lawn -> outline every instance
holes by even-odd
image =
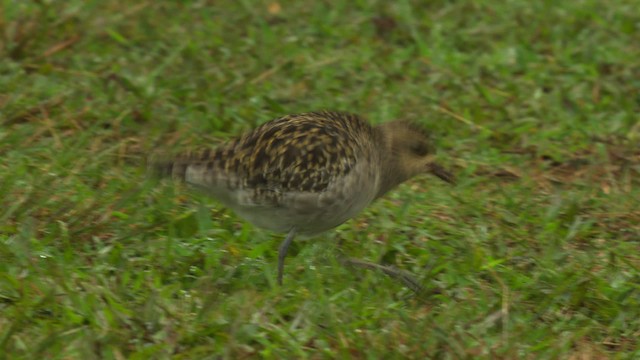
[[[640,13],[638,0],[516,1],[270,1],[99,1],[0,1],[0,359],[239,359],[248,358],[461,359],[640,359]],[[323,109],[343,110],[361,114],[375,124],[399,118],[420,122],[432,132],[441,162],[459,177],[455,187],[428,176],[413,179],[370,206],[356,218],[319,237],[294,243],[286,262],[284,286],[275,284],[277,248],[283,236],[254,228],[211,199],[175,183],[148,179],[144,163],[150,154],[215,145],[280,115]],[[338,253],[412,272],[426,289],[419,295],[380,272],[343,267],[335,260]]]

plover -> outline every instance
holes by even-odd
[[[245,134],[217,148],[185,153],[170,160],[151,161],[151,169],[155,174],[181,180],[202,190],[233,210],[240,216],[258,227],[287,234],[279,249],[277,282],[282,285],[284,262],[290,244],[297,235],[312,236],[331,229],[354,217],[373,201],[403,182],[419,174],[430,173],[450,183],[454,183],[454,176],[434,161],[434,150],[427,132],[416,123],[401,120],[393,121],[374,126],[358,115],[341,112],[318,111],[285,116],[268,122]]]

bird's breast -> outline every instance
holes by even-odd
[[[239,215],[257,226],[279,232],[285,232],[295,227],[301,235],[312,235],[329,230],[341,224],[360,213],[364,208],[374,200],[378,191],[380,184],[379,172],[368,165],[362,163],[355,166],[353,171],[343,177],[333,180],[326,190],[318,192],[300,191],[293,191],[271,194],[272,198],[278,198],[268,206],[266,201],[259,201],[260,206],[252,206],[249,198],[239,199],[228,205],[234,209]],[[251,197],[250,192],[244,195]]]

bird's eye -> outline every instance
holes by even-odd
[[[411,151],[415,154],[419,156],[423,156],[427,155],[430,151],[429,145],[425,142],[420,142],[413,144],[411,147]]]

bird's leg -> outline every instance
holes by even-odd
[[[284,260],[286,256],[288,249],[294,238],[296,233],[296,228],[291,229],[286,237],[279,247],[278,260],[278,272],[277,279],[278,285],[282,286],[283,281],[284,264]]]
[[[337,257],[338,262],[345,267],[360,267],[362,268],[381,271],[392,278],[400,281],[407,287],[417,294],[423,293],[424,289],[418,280],[410,273],[406,271],[398,269],[392,266],[387,266],[366,261],[345,256],[343,251],[339,250]],[[339,248],[342,244],[344,239],[341,237],[338,243]]]
[[[407,272],[391,266],[387,266],[352,258],[348,258],[343,256],[338,257],[339,262],[345,266],[360,267],[368,269],[379,270],[391,277],[402,282],[406,286],[417,294],[423,293],[424,289],[418,280],[415,279],[414,276]]]

